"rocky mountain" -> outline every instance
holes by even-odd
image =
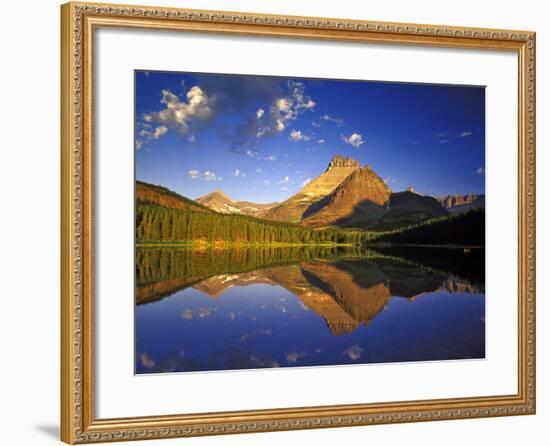
[[[370,167],[358,167],[328,195],[308,208],[304,214],[303,224],[314,226],[322,226],[335,225],[340,226],[363,227],[371,226],[380,220],[386,212],[386,203],[390,200],[391,190],[385,183]]]
[[[474,194],[470,193],[465,195],[456,194],[450,195],[445,196],[438,199],[443,206],[450,212],[465,212],[471,209],[485,208],[485,194]]]
[[[342,227],[387,229],[407,225],[431,218],[443,216],[448,214],[440,202],[433,198],[415,193],[412,189],[404,192],[394,193],[369,165],[362,167],[356,160],[335,155],[325,171],[292,197],[268,210],[265,214],[265,218],[284,221],[299,222],[311,227],[338,226]]]
[[[359,163],[352,158],[336,155],[331,160],[326,170],[305,186],[302,190],[285,201],[272,208],[265,214],[265,218],[284,221],[295,222],[300,222],[304,216],[309,207],[330,194],[351,174],[361,167]]]
[[[361,168],[361,165],[355,160],[349,157],[345,157],[338,155],[333,157],[325,171],[306,185],[301,192],[306,195],[319,197],[320,196],[326,196],[332,192],[352,173]]]
[[[157,203],[163,206],[177,209],[251,216],[267,220],[273,220],[290,223],[302,223],[307,226],[318,228],[332,226],[351,228],[387,230],[410,225],[432,218],[444,216],[451,212],[465,212],[470,209],[484,207],[485,195],[450,195],[438,199],[416,193],[412,188],[402,192],[394,193],[369,165],[363,167],[354,159],[337,155],[332,158],[325,171],[310,182],[297,193],[281,203],[262,204],[246,201],[237,201],[229,198],[220,188],[193,201],[164,188],[137,182],[136,193],[137,201]]]
[[[266,212],[278,203],[262,204],[254,203],[246,201],[236,201],[231,199],[220,189],[216,189],[215,191],[197,199],[197,202],[217,212],[225,214],[234,214],[249,215],[258,217],[262,217]]]
[[[440,217],[448,215],[448,211],[444,208],[438,200],[432,197],[418,194],[411,190],[400,192],[392,193],[384,215],[375,225],[377,229],[391,229],[402,226],[406,226],[417,223],[432,218]]]

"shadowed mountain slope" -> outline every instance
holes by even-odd
[[[385,205],[390,198],[391,191],[385,183],[369,166],[356,169],[329,195],[310,207],[305,213],[304,224],[312,226],[325,226],[332,225],[343,226],[366,227],[373,225],[381,219],[385,212]]]
[[[307,209],[315,203],[331,193],[351,174],[360,168],[360,164],[355,160],[337,155],[333,157],[326,170],[321,174],[305,186],[302,190],[285,201],[272,208],[265,214],[265,218],[284,221],[297,222],[301,221]]]
[[[448,212],[444,209],[439,201],[432,197],[421,195],[411,191],[405,191],[403,192],[393,193],[390,198],[388,207],[386,212],[376,225],[376,229],[389,229],[406,226],[418,223],[424,220],[448,215]]]

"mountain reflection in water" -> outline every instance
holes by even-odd
[[[415,248],[406,252],[389,249],[369,250],[338,247],[294,247],[290,248],[209,249],[201,250],[186,248],[138,249],[136,259],[136,373],[241,369],[271,367],[327,365],[477,358],[485,357],[484,250],[471,249]]]

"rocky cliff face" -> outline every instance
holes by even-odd
[[[310,195],[319,197],[328,195],[336,189],[348,176],[361,167],[359,163],[353,159],[348,157],[343,157],[338,155],[333,157],[325,171],[320,175],[314,179],[302,189],[301,193],[305,195]]]
[[[342,226],[369,226],[378,221],[384,215],[386,202],[390,199],[391,191],[381,178],[369,167],[359,168],[354,170],[333,192],[306,211],[304,223],[311,226],[337,225]]]
[[[448,195],[438,199],[445,208],[450,209],[454,207],[461,206],[466,204],[470,204],[482,197],[484,198],[484,195],[475,194],[471,194],[462,195],[458,194]]]
[[[272,208],[266,212],[265,218],[276,220],[294,222],[301,222],[308,208],[331,193],[351,174],[360,168],[360,164],[351,158],[335,155],[324,172],[315,178],[299,192],[280,204]]]

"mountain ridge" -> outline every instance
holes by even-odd
[[[261,204],[248,201],[237,201],[229,198],[225,192],[219,188],[217,188],[212,192],[196,199],[195,201],[217,212],[225,214],[236,214],[263,217],[263,214],[269,209],[278,203]]]
[[[363,226],[372,224],[380,219],[385,211],[384,207],[389,199],[392,192],[387,185],[369,166],[357,168],[331,193],[325,197],[310,212],[306,211],[303,223],[310,226],[323,226],[328,225],[349,226],[358,225]]]
[[[466,212],[471,209],[485,208],[485,194],[477,194],[469,193],[464,195],[460,194],[449,194],[443,197],[437,198],[440,202],[448,211],[452,213],[459,212]]]
[[[363,166],[353,158],[335,154],[322,172],[299,191],[282,202],[260,203],[233,200],[220,188],[193,201],[159,186],[153,186],[154,191],[143,191],[145,183],[137,183],[137,200],[152,200],[158,204],[183,210],[190,209],[202,212],[210,211],[220,214],[231,214],[254,217],[275,222],[288,223],[314,228],[333,227],[385,230],[411,225],[430,219],[446,216],[451,212],[464,212],[473,207],[484,207],[484,195],[469,194],[464,196],[451,196],[436,198],[419,194],[411,188],[401,192],[393,192],[383,179],[368,165]],[[178,202],[178,197],[186,201]]]

